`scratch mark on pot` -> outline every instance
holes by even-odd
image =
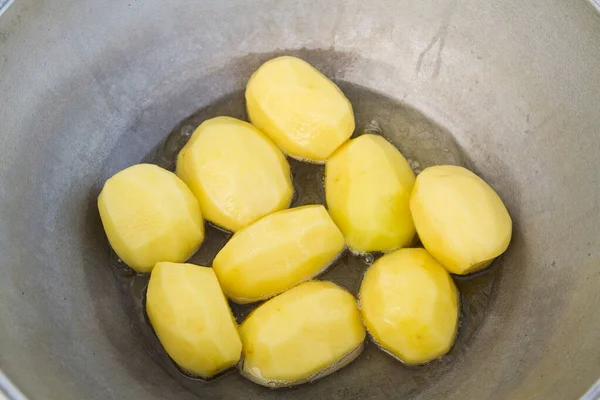
[[[444,13],[439,27],[436,32],[427,45],[420,53],[418,57],[415,70],[418,77],[424,65],[427,55],[436,47],[435,61],[433,63],[433,70],[430,75],[431,78],[436,79],[439,75],[443,61],[442,56],[452,19],[457,7],[458,0],[453,0],[448,5],[448,7]]]
[[[555,115],[554,111],[553,113],[546,115],[540,122],[532,124],[530,122],[531,119],[529,114],[527,115],[526,120],[526,128],[524,132],[524,134],[528,134],[538,132],[554,119]]]

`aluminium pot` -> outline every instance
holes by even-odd
[[[600,15],[589,0],[534,0],[424,0],[324,1],[284,0],[172,0],[64,0],[59,2],[16,0],[0,18],[0,370],[0,388],[8,398],[53,399],[397,399],[558,399],[595,398],[598,392],[593,386],[600,373]],[[279,54],[293,54],[307,60],[350,91],[356,86],[395,102],[399,108],[381,114],[381,122],[413,113],[440,131],[449,132],[458,149],[503,198],[514,220],[514,240],[502,260],[479,326],[462,345],[460,356],[435,376],[387,360],[369,364],[368,354],[330,377],[290,390],[266,390],[230,374],[212,382],[187,384],[165,369],[140,338],[117,282],[96,207],[96,197],[103,181],[114,172],[142,160],[186,117],[242,89],[252,71],[264,61]],[[358,110],[364,96],[359,90],[352,100]]]

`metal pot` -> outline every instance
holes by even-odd
[[[477,0],[257,1],[66,0],[58,2],[17,0],[0,19],[0,368],[4,373],[0,385],[9,398],[18,398],[17,387],[31,399],[272,399],[429,398],[460,399],[573,399],[583,395],[600,375],[600,233],[600,17],[591,3],[583,0],[507,0],[482,2]],[[229,94],[241,91],[251,72],[264,60],[282,53],[304,57],[351,92],[354,86],[396,102],[398,109],[380,110],[379,121],[394,120],[392,137],[404,127],[417,136],[449,131],[457,148],[504,199],[515,221],[513,243],[499,265],[479,326],[461,343],[459,356],[442,366],[408,368],[370,352],[329,378],[291,390],[269,391],[242,380],[235,372],[211,382],[184,383],[156,359],[140,337],[120,292],[139,289],[116,284],[96,206],[96,194],[107,176],[146,157],[183,119]],[[352,99],[355,105],[370,96],[358,90]]]

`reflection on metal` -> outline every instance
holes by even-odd
[[[600,380],[598,380],[595,385],[592,386],[589,390],[589,391],[584,394],[581,398],[581,400],[599,400],[600,398]]]
[[[2,15],[8,8],[11,4],[12,4],[13,0],[0,0],[0,15]]]
[[[28,400],[9,380],[3,373],[4,372],[0,371],[0,400]]]

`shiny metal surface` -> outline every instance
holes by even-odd
[[[107,174],[139,161],[181,121],[200,108],[243,87],[252,69],[268,54],[305,49],[314,64],[331,77],[365,87],[406,103],[449,131],[480,172],[503,196],[515,222],[514,240],[504,259],[504,269],[486,318],[465,355],[439,379],[422,387],[417,380],[411,399],[573,399],[582,396],[600,376],[600,235],[597,228],[600,211],[600,16],[587,0],[479,1],[475,0],[323,1],[165,1],[65,0],[59,4],[34,0],[18,0],[0,19],[0,369],[30,399],[196,399],[162,371],[132,334],[108,261],[108,248],[96,213],[95,192]],[[210,391],[210,398],[272,398],[309,399],[394,398],[396,389],[387,375],[373,371],[368,380],[357,372],[352,385],[333,388],[328,384],[281,392]],[[109,154],[117,161],[107,167]]]
[[[6,11],[11,4],[12,4],[13,0],[0,0],[0,15],[5,11]]]

